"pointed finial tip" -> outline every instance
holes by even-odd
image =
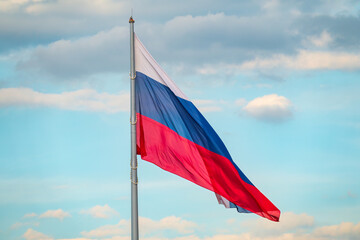
[[[132,15],[129,20],[129,23],[134,23],[135,22],[133,18],[132,19]]]

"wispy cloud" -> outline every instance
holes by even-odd
[[[343,52],[325,51],[298,50],[297,55],[293,56],[281,54],[276,54],[269,58],[255,58],[254,60],[246,61],[240,65],[232,65],[234,66],[229,65],[228,68],[237,68],[241,70],[268,69],[280,68],[300,70],[355,70],[360,69],[360,53],[351,53]]]
[[[27,13],[34,14],[48,13],[60,15],[58,14],[75,14],[82,15],[80,14],[96,15],[117,14],[122,11],[125,4],[124,2],[120,2],[111,0],[100,0],[102,1],[97,0],[89,2],[85,0],[64,0],[52,1],[30,0],[32,1],[26,0],[21,0],[24,2],[33,2],[33,4],[27,6],[25,10]]]
[[[300,229],[312,227],[314,226],[314,217],[307,214],[306,213],[298,214],[291,212],[286,212],[281,215],[281,222],[276,223],[268,221],[264,221],[264,219],[249,220],[242,223],[242,225],[253,232],[259,233],[267,235],[271,234],[271,235],[295,230]]]
[[[16,106],[29,107],[51,107],[68,110],[79,111],[89,111],[113,113],[123,111],[127,111],[129,106],[128,102],[129,96],[126,92],[118,95],[106,93],[98,93],[97,91],[90,89],[83,89],[71,92],[53,93],[43,93],[27,88],[5,88],[0,90],[0,107]]]
[[[333,38],[331,36],[328,32],[324,30],[320,35],[309,36],[307,39],[310,43],[317,47],[325,47],[329,45],[333,40]]]
[[[212,100],[204,99],[196,99],[192,101],[195,105],[196,105],[200,112],[218,112],[222,110],[221,103],[221,101]]]
[[[141,218],[140,222],[143,226],[144,232],[146,233],[150,233],[155,231],[164,230],[172,230],[181,234],[188,234],[193,232],[197,228],[197,224],[193,222],[174,216],[170,216],[159,220],[160,221],[153,220],[149,218]]]
[[[38,226],[41,224],[38,222],[18,222],[14,223],[11,227],[11,229],[16,229],[26,226]]]
[[[59,240],[93,240],[95,239],[85,238],[68,238],[64,239],[56,239]]]
[[[110,205],[105,204],[104,206],[98,205],[95,206],[87,210],[85,210],[81,211],[82,214],[86,214],[90,215],[95,218],[108,218],[119,215],[119,213],[114,209],[109,206]]]
[[[55,239],[51,237],[40,232],[34,230],[30,228],[23,234],[23,237],[27,240],[53,240]]]
[[[247,103],[246,99],[242,98],[237,99],[235,101],[235,105],[238,106],[242,107],[246,105]]]
[[[351,191],[348,191],[345,196],[345,198],[353,199],[357,199],[358,197],[359,196],[355,193]]]
[[[82,235],[86,237],[93,238],[99,238],[112,236],[119,235],[124,235],[128,233],[129,233],[129,222],[126,220],[121,220],[118,224],[112,225],[105,225],[89,231],[85,231],[81,232]]]
[[[66,212],[61,209],[56,209],[58,210],[49,210],[40,215],[39,218],[55,218],[61,220],[65,219],[63,218],[71,217],[71,215],[67,212]]]
[[[28,213],[24,215],[23,218],[32,218],[37,216],[37,214],[35,213]]]

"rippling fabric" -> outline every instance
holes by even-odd
[[[255,187],[234,162],[222,141],[206,120],[194,105],[159,66],[136,36],[135,38],[136,97],[137,127],[137,150],[142,159],[150,162],[169,172],[177,175],[214,192],[219,202],[228,208],[236,208],[238,212],[247,213],[251,212],[274,221],[279,221],[280,211]]]

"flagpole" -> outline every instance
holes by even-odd
[[[135,67],[134,39],[134,24],[135,22],[131,16],[129,20],[130,26],[130,83],[131,81],[130,90],[130,112],[131,134],[131,177],[130,175],[131,181],[131,240],[139,240],[138,219],[138,190],[137,186],[138,182],[137,175],[137,168],[136,137],[136,123],[137,121],[135,103],[135,80],[136,76]]]

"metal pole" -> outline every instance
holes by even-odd
[[[129,20],[130,26],[130,80],[131,84],[130,89],[130,112],[131,134],[131,177],[130,175],[131,181],[131,240],[139,240],[138,219],[138,191],[137,186],[138,182],[137,175],[137,169],[136,136],[136,123],[137,121],[135,103],[135,80],[136,76],[135,67],[134,39],[134,24],[135,22],[131,16]]]

